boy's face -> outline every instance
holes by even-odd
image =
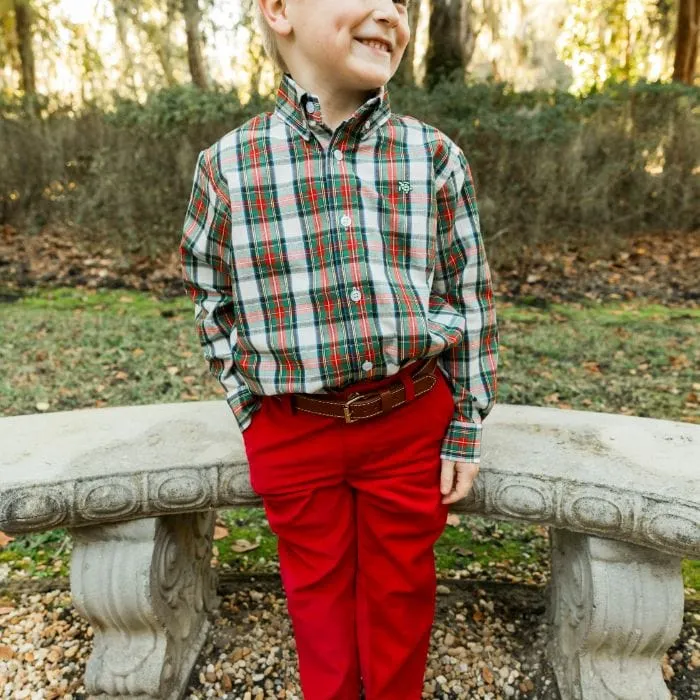
[[[294,67],[335,89],[354,91],[372,90],[385,85],[397,70],[409,40],[410,32],[407,10],[408,0],[287,0],[287,16],[292,28],[292,40],[286,56],[294,75]]]

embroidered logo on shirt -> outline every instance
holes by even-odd
[[[398,181],[398,190],[403,194],[407,194],[411,192],[412,188],[410,181],[406,180],[402,180]]]

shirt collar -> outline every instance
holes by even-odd
[[[320,101],[316,95],[308,92],[295,82],[290,74],[284,73],[279,86],[275,102],[275,112],[306,139],[310,139],[312,131],[321,129],[330,135],[330,130],[322,122]],[[337,127],[352,133],[357,131],[360,139],[367,137],[378,127],[385,123],[390,115],[390,104],[387,86],[381,86],[348,118]]]

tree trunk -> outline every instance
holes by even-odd
[[[132,0],[112,0],[115,12],[122,12],[126,14],[137,29],[145,34],[151,47],[154,51],[162,68],[166,85],[170,87],[177,85],[173,67],[173,48],[170,37],[171,14],[166,15],[166,22],[164,27],[152,18],[144,19],[143,8],[139,7],[139,3]]]
[[[20,54],[22,78],[21,87],[27,97],[36,98],[36,82],[35,61],[32,41],[33,37],[32,22],[33,22],[32,13],[28,0],[14,0],[14,6],[19,54]]]
[[[471,9],[469,0],[433,0],[430,18],[428,48],[426,56],[426,85],[431,88],[441,79],[455,73],[463,77],[468,63],[474,50],[474,34],[471,22]]]
[[[700,19],[700,0],[679,0],[679,8],[676,38],[676,48],[674,65],[673,80],[689,84],[693,84],[696,66]]]
[[[122,54],[126,69],[124,76],[133,96],[136,96],[137,90],[135,80],[135,63],[131,49],[128,42],[128,29],[126,20],[128,19],[128,12],[126,12],[121,4],[113,0],[113,6],[116,22],[117,36],[122,50]]]
[[[172,48],[169,42],[167,34],[162,28],[154,23],[144,24],[148,36],[155,50],[163,70],[166,86],[171,87],[177,85],[177,81],[174,75],[172,59]]]
[[[201,16],[198,0],[183,0],[183,12],[185,20],[187,38],[188,56],[188,62],[193,84],[202,89],[207,89],[208,85],[207,71],[202,51],[202,43],[200,30]]]
[[[409,7],[409,22],[411,29],[411,38],[406,50],[403,58],[395,77],[396,82],[403,85],[415,85],[416,79],[414,68],[414,64],[416,40],[416,35],[421,7],[423,0],[412,0]]]

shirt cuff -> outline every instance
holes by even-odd
[[[239,429],[241,433],[251,424],[254,413],[261,407],[261,399],[248,390],[246,386],[243,390],[227,396],[226,400],[238,424]]]
[[[481,454],[481,445],[482,425],[479,423],[470,423],[453,420],[450,425],[444,438],[440,455],[442,459],[472,463],[479,463]]]

